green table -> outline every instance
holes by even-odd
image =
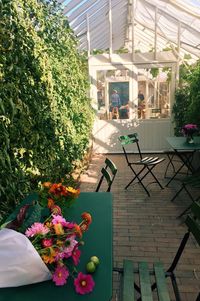
[[[184,166],[188,166],[187,167],[191,172],[192,174],[196,169],[197,168],[192,165],[192,161],[195,153],[196,152],[200,150],[200,137],[194,137],[194,143],[192,144],[187,143],[186,141],[186,137],[177,137],[173,136],[175,137],[167,137],[166,139],[168,143],[174,151],[177,156],[181,159],[182,163],[182,164],[169,181],[166,186],[172,181],[181,170]],[[198,166],[197,169],[199,168]]]
[[[57,300],[62,301],[90,301],[88,300],[97,301],[109,301],[112,297],[112,271],[113,267],[112,240],[113,240],[112,233],[112,194],[109,192],[92,192],[84,193],[83,191],[80,195],[75,204],[69,209],[68,220],[81,221],[81,213],[86,211],[91,214],[93,220],[88,231],[84,234],[83,238],[85,245],[81,247],[81,251],[82,251],[80,263],[78,266],[78,270],[86,274],[85,265],[88,261],[90,257],[94,255],[98,256],[100,260],[100,264],[93,276],[95,282],[95,286],[92,293],[84,295],[80,295],[76,293],[70,277],[70,281],[65,285],[60,287],[54,285],[53,281],[47,281],[31,285],[12,288],[4,288],[0,289],[0,301],[21,301],[25,300],[30,301],[53,301]]]

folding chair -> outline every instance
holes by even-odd
[[[125,259],[123,263],[123,268],[116,267],[112,271],[117,272],[120,277],[120,294],[121,298],[118,300],[127,301],[132,301],[136,300],[138,301],[149,300],[170,301],[171,299],[169,293],[168,286],[166,278],[170,278],[176,301],[181,301],[181,298],[175,273],[176,269],[187,243],[191,233],[200,247],[200,205],[194,202],[191,208],[191,214],[187,216],[187,218],[185,222],[188,228],[181,241],[177,251],[171,264],[169,268],[165,270],[161,262],[155,262],[152,270],[148,268],[148,263],[146,262],[133,263],[131,260]],[[136,281],[136,277],[134,276],[139,276],[140,281],[139,285]],[[198,295],[196,301],[199,301],[200,295]],[[155,292],[154,299],[152,294],[153,290]],[[137,299],[136,297],[135,290],[137,293]]]
[[[108,186],[106,191],[109,192],[111,189],[112,184],[115,178],[117,172],[117,168],[115,164],[110,159],[106,158],[105,161],[105,168],[104,166],[101,170],[102,175],[97,186],[96,191],[97,192],[98,192],[104,180],[106,181]]]
[[[188,187],[189,185],[190,187],[200,189],[200,172],[199,172],[192,175],[186,177],[182,182],[181,188],[179,189],[171,200],[172,203],[182,191],[185,190],[185,191],[188,195],[190,198],[192,202],[198,202],[200,198],[200,193],[199,196],[196,198],[195,199],[189,190]],[[191,205],[190,205],[177,217],[179,217],[183,216],[191,207]]]
[[[161,162],[165,160],[165,158],[151,157],[143,157],[140,149],[138,136],[136,132],[133,134],[121,136],[120,135],[119,140],[121,143],[124,154],[128,165],[132,171],[134,175],[133,179],[131,180],[125,188],[126,189],[137,179],[138,181],[142,186],[148,195],[149,196],[151,195],[143,183],[143,179],[149,174],[151,174],[154,179],[154,183],[157,183],[160,187],[162,190],[163,188],[159,181],[156,177],[152,171],[156,165],[160,164]],[[129,161],[129,156],[126,150],[126,146],[132,144],[136,144],[140,159],[134,162]],[[141,168],[137,173],[133,166],[140,166]]]

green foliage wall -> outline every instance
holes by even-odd
[[[189,123],[197,124],[200,128],[200,70],[200,60],[195,65],[191,66],[186,66],[184,65],[180,66],[180,86],[177,90],[175,96],[175,103],[173,107],[174,118],[175,130],[175,135],[180,135],[180,132],[183,125]]]
[[[86,58],[77,53],[77,42],[66,20],[57,4],[53,1],[21,0],[0,0],[0,181],[0,216],[10,208],[15,206],[16,201],[25,193],[36,187],[38,179],[42,177],[51,180],[57,180],[73,170],[73,162],[81,159],[88,145],[93,121],[93,112],[87,95],[88,83]]]

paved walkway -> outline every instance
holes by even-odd
[[[113,205],[113,212],[114,218],[113,222],[114,230],[114,265],[120,267],[124,258],[129,258],[136,262],[142,260],[147,260],[151,267],[152,261],[161,260],[167,268],[171,262],[186,228],[182,220],[176,218],[188,205],[189,201],[184,192],[173,203],[169,201],[180,186],[180,181],[174,181],[170,186],[161,190],[157,184],[151,184],[148,187],[152,197],[147,196],[142,187],[138,184],[129,186],[128,190],[124,190],[125,185],[129,182],[132,177],[131,171],[126,166],[124,155],[106,155],[118,166],[118,171],[114,184],[113,182],[112,190],[114,198]],[[197,294],[200,290],[200,249],[192,237],[191,237],[177,268],[177,276],[182,299],[184,301],[194,301]],[[81,176],[81,191],[94,191],[97,185],[99,179],[101,167],[104,165],[105,155],[93,154],[88,170]],[[167,159],[154,169],[163,186],[167,183],[167,179],[164,179],[164,174],[167,162]],[[112,301],[117,300],[118,279],[114,274],[113,293],[113,297]],[[145,181],[151,182],[150,175]],[[172,175],[172,170],[169,170],[169,176]],[[172,301],[174,299],[172,294]]]

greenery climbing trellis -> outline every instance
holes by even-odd
[[[181,134],[181,129],[184,124],[190,123],[197,124],[200,128],[200,92],[199,88],[200,78],[200,61],[197,61],[196,64],[190,66],[186,64],[180,66],[180,80],[179,87],[176,92],[175,97],[175,103],[173,107],[174,120],[175,128],[175,135],[180,136]]]
[[[54,0],[47,1],[43,0],[0,0],[0,146],[0,200],[0,217],[13,207],[21,196],[35,188],[39,178],[47,178],[55,181],[63,177],[73,169],[73,162],[82,158],[88,144],[91,132],[93,120],[93,111],[87,94],[88,88],[87,63],[86,58],[78,53],[76,40],[72,31],[69,27],[67,19],[63,16],[60,8]]]

